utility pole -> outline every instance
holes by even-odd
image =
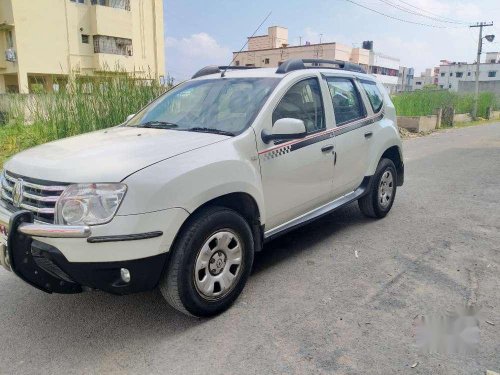
[[[480,66],[482,50],[483,42],[483,27],[488,27],[493,26],[493,22],[479,22],[475,25],[470,25],[471,28],[480,28],[479,37],[476,66],[475,97],[473,110],[472,117],[477,120],[477,116],[479,97],[479,84]]]

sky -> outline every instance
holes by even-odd
[[[164,0],[166,70],[177,82],[188,78],[205,65],[228,65],[232,59],[232,52],[240,49],[269,12],[273,13],[256,34],[266,34],[269,26],[283,26],[289,29],[289,44],[299,45],[299,37],[312,43],[325,42],[336,42],[357,47],[365,40],[373,40],[375,51],[399,58],[402,66],[415,67],[417,76],[427,68],[438,66],[440,60],[475,62],[476,58],[479,29],[460,24],[436,21],[435,18],[472,23],[483,21],[494,22],[494,27],[485,28],[485,34],[495,34],[499,37],[492,43],[485,42],[483,52],[500,51],[500,0],[352,0],[357,3],[390,16],[413,22],[436,25],[442,28],[417,25],[392,19],[363,8],[346,0],[318,0],[314,1],[280,0],[225,1],[221,0]],[[433,19],[403,12],[390,4],[409,9],[428,16]],[[406,4],[412,5],[431,13],[425,13]]]

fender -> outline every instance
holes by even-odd
[[[123,181],[130,187],[119,211],[118,215],[131,215],[171,208],[182,208],[191,213],[207,202],[224,195],[232,193],[246,193],[254,199],[258,207],[263,225],[266,217],[260,171],[255,144],[255,136],[252,130],[239,136],[231,142],[225,141],[180,155],[149,167],[130,176]],[[254,153],[256,158],[247,158]]]
[[[376,142],[371,148],[371,153],[370,162],[365,176],[370,176],[374,174],[381,158],[385,151],[393,146],[397,146],[399,151],[401,160],[403,160],[402,145],[397,129],[391,124],[384,123],[385,119],[381,121],[382,127],[378,129],[376,133],[373,138]]]

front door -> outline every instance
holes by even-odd
[[[305,79],[295,83],[288,89],[275,108],[272,117],[269,121],[273,124],[280,118],[293,118],[303,120],[307,131],[307,137],[289,142],[279,142],[266,145],[262,144],[259,153],[267,218],[266,223],[266,231],[277,227],[319,206],[332,200],[333,158],[334,142],[333,133],[327,131],[322,90],[319,79],[315,77]]]

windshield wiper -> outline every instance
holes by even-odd
[[[134,125],[134,127],[146,128],[150,128],[169,129],[176,128],[180,125],[170,122],[158,121],[149,121],[147,122],[142,124]]]
[[[193,127],[186,130],[191,131],[198,132],[211,133],[230,136],[235,136],[235,134],[231,132],[217,129],[204,127]]]

